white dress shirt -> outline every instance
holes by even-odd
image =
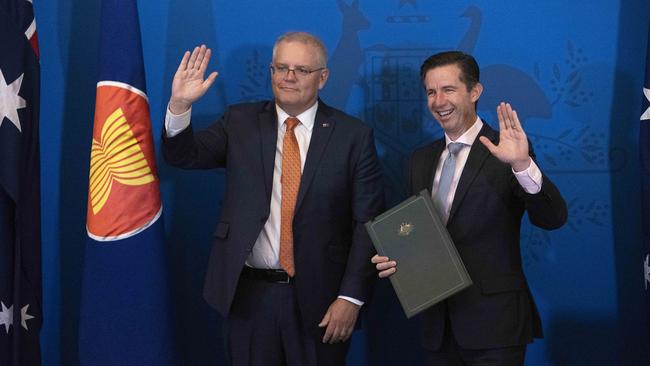
[[[281,195],[282,190],[281,183],[283,138],[286,132],[286,119],[291,116],[276,104],[276,109],[278,120],[278,128],[271,200],[270,205],[270,214],[252,249],[251,253],[246,261],[246,265],[254,268],[267,269],[280,269],[279,257],[280,239]],[[318,107],[318,101],[313,106],[296,116],[300,122],[294,129],[299,148],[301,161],[301,172],[303,171],[315,121],[316,114]],[[168,108],[165,120],[166,137],[173,137],[189,126],[191,117],[191,109],[182,114],[174,115]],[[363,305],[363,302],[356,299],[344,296],[338,296],[358,305]]]
[[[451,207],[460,178],[462,172],[466,163],[472,146],[483,126],[483,123],[478,116],[475,123],[462,135],[454,142],[445,134],[446,146],[453,142],[462,143],[464,147],[456,154],[454,175],[451,183],[446,201],[447,212],[445,213],[444,222],[448,219]],[[519,183],[526,192],[530,194],[535,194],[541,191],[542,178],[542,174],[539,168],[531,158],[531,162],[528,168],[520,172],[512,171]],[[440,157],[437,166],[433,184],[432,193],[434,197],[438,189],[442,168],[449,153],[449,149],[445,148]]]

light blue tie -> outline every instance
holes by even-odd
[[[463,143],[450,143],[447,147],[449,153],[443,164],[437,191],[434,198],[434,202],[442,220],[446,223],[448,216],[447,198],[448,196],[450,187],[453,179],[455,168],[456,154],[461,150],[464,145]]]

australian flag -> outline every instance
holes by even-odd
[[[42,322],[41,239],[40,230],[39,104],[40,86],[40,72],[37,36],[32,2],[25,0],[0,0],[0,365],[19,366],[41,365],[39,335]]]
[[[644,247],[643,262],[643,271],[647,303],[650,310],[650,42],[649,40],[646,56],[646,69],[643,90],[642,107],[640,121],[640,142],[639,140],[640,153],[642,193],[642,238]]]
[[[89,174],[88,205],[86,222],[88,237],[85,253],[80,314],[79,350],[81,365],[101,366],[106,365],[176,365],[172,336],[170,304],[161,202],[145,81],[141,39],[136,0],[103,0],[101,11],[100,67],[96,93],[96,101]]]

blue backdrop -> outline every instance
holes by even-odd
[[[536,149],[541,168],[558,184],[570,208],[569,222],[560,230],[545,233],[525,221],[522,233],[525,268],[542,316],[546,338],[529,347],[526,365],[650,365],[650,344],[646,316],[640,232],[638,129],[650,3],[643,0],[527,1],[352,0],[256,0],[161,0],[139,2],[146,74],[154,135],[159,136],[172,78],[183,51],[203,42],[215,51],[211,68],[221,73],[216,83],[194,109],[194,124],[203,127],[219,116],[227,104],[270,97],[268,66],[275,37],[288,30],[305,30],[321,36],[329,50],[331,77],[321,96],[326,102],[363,118],[376,129],[378,149],[385,170],[388,201],[395,203],[406,195],[403,167],[411,149],[443,134],[427,111],[418,76],[419,65],[426,56],[443,49],[459,49],[474,54],[480,64],[485,91],[479,105],[479,115],[495,122],[494,110],[500,100],[513,102]],[[44,365],[78,365],[78,326],[80,278],[85,238],[86,198],[95,91],[98,69],[99,1],[70,0],[35,3],[42,63],[41,131],[43,219],[44,319],[42,342]],[[221,171],[185,172],[170,168],[159,159],[173,290],[176,337],[187,365],[223,365],[221,319],[202,301],[201,292],[211,235],[220,206],[224,176]],[[381,281],[364,330],[355,334],[349,359],[351,365],[408,365],[422,362],[415,323],[406,320],[388,282]]]

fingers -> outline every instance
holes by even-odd
[[[388,262],[384,262],[376,264],[376,269],[380,271],[382,271],[396,267],[397,264],[396,261],[390,261]]]
[[[507,129],[516,127],[515,126],[513,120],[513,111],[511,105],[508,103],[501,102],[504,111],[505,121],[505,125]]]
[[[521,129],[522,127],[520,122],[516,111],[512,109],[512,107],[509,103],[501,102],[497,107],[497,113],[499,122],[499,126],[501,130],[505,130],[514,129],[514,130]]]
[[[336,332],[336,327],[330,324],[326,329],[325,333],[322,340],[323,343],[331,343],[329,344],[335,343],[338,339],[339,335],[337,331]]]
[[[331,314],[330,310],[328,310],[325,315],[321,321],[318,325],[320,328],[324,327],[328,325],[330,320]]]
[[[182,59],[177,71],[195,70],[200,72],[204,72],[207,68],[209,61],[211,57],[211,50],[204,45],[202,45],[194,48],[191,53],[188,51],[185,52]]]
[[[330,322],[331,318],[331,307],[330,307],[321,321],[318,326],[322,328],[327,327],[323,336],[322,341],[324,343],[330,343],[333,338],[333,336],[335,328]]]
[[[211,56],[211,50],[204,45],[202,45],[194,48],[190,54],[189,50],[185,52],[177,70],[175,77],[175,79],[188,81],[192,80],[200,82],[200,87],[204,94],[214,82],[218,76],[218,72],[212,72],[205,80],[203,77],[208,66]]]
[[[488,138],[484,136],[480,136],[479,139],[482,144],[493,154],[494,154],[497,148],[497,146],[492,143]]]
[[[501,137],[502,139],[506,136],[519,140],[525,138],[525,133],[523,127],[516,111],[512,107],[509,103],[501,102],[497,107],[497,112],[499,123],[500,132],[502,133]],[[502,134],[506,133],[506,135]]]
[[[198,65],[198,69],[202,71],[206,70],[209,63],[209,61],[211,57],[211,49],[207,48],[207,49],[204,48],[204,52],[202,52],[197,60]],[[201,46],[204,47],[205,47],[206,46]]]
[[[193,67],[196,71],[202,75],[207,67],[207,65],[209,61],[211,53],[211,50],[206,47],[205,45],[201,45],[198,51]]]
[[[321,328],[326,327],[322,341],[324,343],[330,343],[330,344],[347,341],[353,332],[355,323],[358,315],[359,306],[342,299],[337,299],[331,305],[319,325]]]
[[[501,102],[497,107],[497,111],[499,122],[499,126],[502,131],[506,131],[513,127],[511,118],[512,110],[509,104],[505,103],[506,102]]]
[[[371,258],[371,262],[374,264],[376,264],[386,262],[390,259],[389,258],[385,256],[380,256],[377,254]]]
[[[330,343],[343,342],[347,341],[350,337],[352,334],[353,330],[351,326],[347,326],[343,327],[336,327],[333,333]]]
[[[344,324],[340,322],[329,322],[322,340],[323,343],[327,343],[332,344],[340,342],[344,342],[348,340],[352,334],[353,330],[353,324]]]
[[[505,131],[507,128],[506,123],[505,110],[504,112],[505,107],[503,102],[497,106],[497,115],[499,127],[500,132],[501,131]]]
[[[523,129],[519,119],[516,111],[514,110],[512,111],[513,119],[513,128],[519,131],[523,131]]]
[[[395,268],[389,268],[389,269],[379,272],[379,275],[378,273],[379,278],[385,278],[390,276],[396,273],[397,269]]]
[[[511,105],[509,103],[501,102],[497,108],[498,117],[499,121],[499,126],[502,131],[506,131],[514,127],[513,117]]]
[[[203,86],[204,90],[207,90],[213,83],[218,75],[218,72],[212,72],[208,77],[205,81],[204,79]]]
[[[391,261],[386,257],[381,257],[386,259],[383,260],[378,262],[374,262],[376,263],[376,269],[380,271],[383,271],[389,269],[394,268],[398,265],[396,261]]]
[[[188,66],[187,69],[194,69],[197,60],[201,51],[206,46],[202,45],[199,47],[200,46],[195,47],[192,53],[188,62]]]
[[[371,262],[376,265],[376,269],[380,271],[378,275],[381,279],[389,276],[395,273],[397,264],[396,261],[390,261],[389,257],[376,255],[371,258]]]
[[[515,127],[514,122],[513,110],[510,104],[502,102],[502,104],[504,107],[505,114],[506,120],[506,127],[511,128]]]
[[[187,67],[190,56],[190,52],[188,51],[186,51],[183,56],[178,68],[177,71],[178,72],[184,71]]]

